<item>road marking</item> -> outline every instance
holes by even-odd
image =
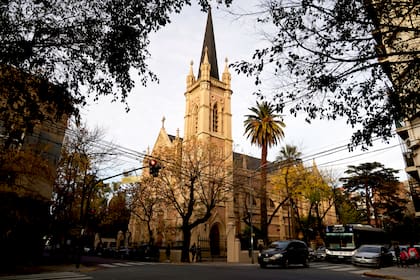
[[[146,264],[145,263],[139,262],[127,262],[127,264],[132,265],[142,266]]]
[[[0,280],[54,280],[83,280],[94,279],[91,277],[80,273],[70,272],[61,272],[59,273],[42,273],[38,274],[22,275],[10,276],[0,277]]]
[[[107,268],[111,268],[118,267],[116,265],[108,264],[98,264],[98,266]]]
[[[344,267],[340,268],[340,267],[338,268],[334,268],[331,270],[336,271],[351,271],[357,269],[353,267]]]
[[[126,263],[122,263],[118,262],[120,263],[112,263],[112,265],[123,267],[127,267],[132,265]]]

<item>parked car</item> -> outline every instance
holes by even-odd
[[[326,257],[326,248],[323,246],[319,247],[315,250],[315,255],[314,260],[317,261],[324,261]]]
[[[312,261],[315,259],[315,250],[310,247],[308,247],[309,255],[309,260]]]
[[[160,258],[160,254],[159,247],[152,245],[147,244],[143,244],[133,249],[130,254],[131,258],[142,261],[159,262]]]
[[[309,265],[309,251],[307,246],[305,242],[298,240],[286,240],[282,241],[277,241],[273,242],[269,245],[267,249],[261,251],[258,256],[258,262],[261,268],[264,268],[268,265],[281,265],[284,267],[288,267],[289,264],[302,264],[306,267],[310,266]]]
[[[393,264],[393,256],[390,250],[388,250],[387,246],[381,245],[362,245],[357,249],[355,253],[352,257],[352,263],[355,265],[368,266],[372,266],[380,268],[380,267],[389,266]]]

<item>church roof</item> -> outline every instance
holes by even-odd
[[[216,51],[214,35],[212,19],[211,8],[210,9],[209,7],[204,39],[202,50],[201,54],[200,65],[202,64],[204,59],[206,47],[207,47],[208,55],[208,59],[211,66],[210,71],[210,76],[219,80],[218,68]],[[199,66],[198,78],[199,80],[201,73],[200,68]]]

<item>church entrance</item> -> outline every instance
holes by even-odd
[[[210,245],[211,255],[214,256],[220,256],[220,237],[219,226],[217,223],[213,225],[210,230]]]

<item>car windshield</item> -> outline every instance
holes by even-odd
[[[270,244],[268,248],[283,249],[287,248],[287,247],[289,243],[290,242],[274,242]]]
[[[357,251],[362,252],[375,253],[379,253],[380,251],[380,247],[368,246],[363,246]]]

